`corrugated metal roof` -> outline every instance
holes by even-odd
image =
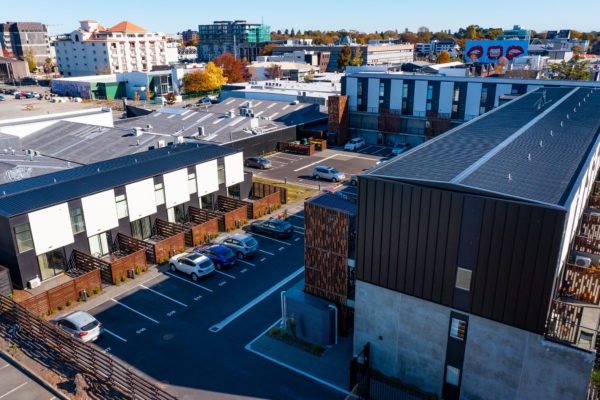
[[[222,157],[239,152],[231,148],[207,144],[190,144],[186,143],[113,159],[11,183],[0,185],[0,214],[8,217],[21,214],[50,206],[98,192],[192,165]]]
[[[600,117],[597,111],[600,107],[600,91],[583,88],[541,88],[508,104],[425,143],[377,168],[372,169],[368,174],[417,181],[436,182],[538,202],[555,205],[563,205],[599,133]]]

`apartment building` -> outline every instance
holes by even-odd
[[[144,71],[151,71],[153,66],[166,65],[177,62],[177,51],[168,51],[164,33],[159,32],[151,33],[128,21],[123,21],[110,28],[105,28],[96,21],[92,20],[82,20],[80,24],[80,28],[67,35],[62,36],[55,42],[56,55],[59,71],[65,76],[81,76],[99,74],[113,74],[119,72]]]
[[[261,24],[249,23],[244,20],[236,20],[234,21],[214,21],[213,24],[199,25],[198,30],[199,45],[198,46],[198,60],[204,62],[212,60],[224,52],[228,52],[233,54],[238,58],[245,58],[249,61],[255,61],[264,46],[270,42],[270,26]]]
[[[587,397],[588,384],[596,355],[597,328],[599,323],[597,269],[600,251],[599,239],[586,238],[576,242],[584,227],[578,224],[588,205],[598,207],[598,170],[600,166],[600,90],[587,88],[540,88],[448,132],[377,167],[360,176],[357,215],[355,320],[354,349],[356,355],[369,342],[371,368],[444,399],[583,399]],[[579,259],[570,246],[575,241],[577,250],[595,254]],[[591,224],[588,213],[589,232],[597,232],[598,216]]]
[[[392,145],[406,142],[417,145],[436,135],[485,113],[499,106],[505,101],[543,87],[600,87],[600,82],[592,82],[503,78],[467,77],[420,74],[411,74],[380,72],[359,72],[349,72],[342,80],[342,95],[348,96],[347,107],[348,117],[348,130],[329,133],[341,135],[343,144],[350,137],[363,137],[370,144]]]
[[[23,287],[38,277],[42,282],[65,271],[69,255],[75,249],[100,258],[113,250],[113,240],[119,232],[142,240],[150,238],[156,218],[171,222],[180,222],[184,220],[190,206],[206,208],[216,204],[216,194],[242,193],[251,182],[251,174],[244,174],[242,153],[231,148],[207,144],[188,144],[182,143],[44,175],[1,185],[0,222],[3,228],[0,238],[0,264],[9,268],[14,286]]]
[[[18,58],[23,58],[30,49],[35,57],[37,66],[42,66],[45,62],[46,58],[53,58],[47,29],[46,25],[39,22],[6,22],[0,24],[0,46],[3,51],[9,52]]]
[[[439,55],[443,51],[447,51],[451,56],[455,57],[458,55],[460,48],[454,39],[450,38],[437,40],[437,39],[432,40],[428,43],[417,43],[415,46],[417,55],[423,57],[431,56],[430,57]]]

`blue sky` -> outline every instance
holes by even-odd
[[[175,33],[189,28],[196,29],[198,24],[209,23],[214,20],[245,19],[251,22],[263,21],[275,30],[284,28],[307,29],[355,29],[361,31],[396,29],[403,31],[406,27],[415,32],[419,26],[427,26],[433,31],[444,29],[456,30],[460,27],[474,23],[486,27],[510,28],[515,23],[538,31],[569,28],[584,31],[599,30],[600,1],[594,0],[569,8],[565,0],[526,1],[506,0],[491,2],[456,0],[449,1],[437,0],[407,2],[400,0],[302,0],[298,1],[246,0],[207,1],[125,0],[79,1],[75,0],[29,1],[3,0],[1,20],[24,21],[39,21],[47,23],[52,34],[69,32],[76,28],[80,19],[95,19],[108,27],[122,20],[129,20],[149,30]]]

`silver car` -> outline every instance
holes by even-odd
[[[262,157],[249,157],[244,161],[244,165],[248,167],[258,168],[259,169],[268,169],[272,168],[272,164],[271,164],[270,160],[267,159]]]
[[[313,178],[317,180],[322,179],[328,180],[334,182],[343,181],[345,178],[345,174],[331,167],[325,166],[318,166],[313,169]]]
[[[83,342],[96,341],[102,332],[102,325],[98,320],[88,313],[83,311],[76,311],[71,313],[57,321],[57,325],[62,329],[76,338],[82,340]]]
[[[259,250],[258,242],[251,236],[243,234],[235,234],[226,238],[219,243],[230,248],[236,255],[238,259],[244,259],[255,254]]]

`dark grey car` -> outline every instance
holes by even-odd
[[[259,169],[268,169],[272,168],[272,164],[271,163],[268,159],[260,157],[250,157],[245,159],[244,165],[248,167],[258,168]]]

